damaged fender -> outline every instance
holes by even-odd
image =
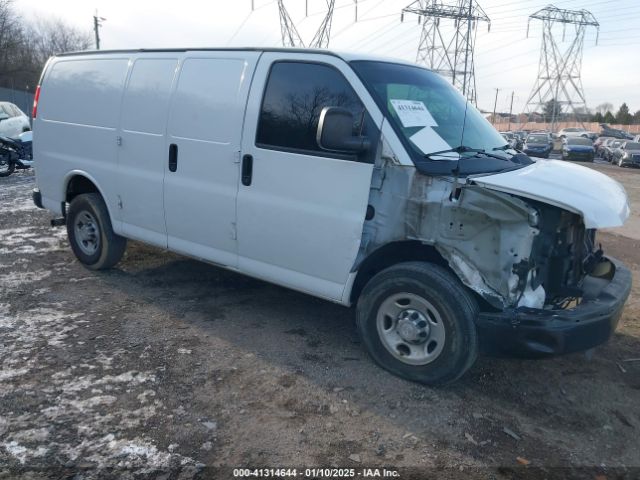
[[[400,165],[383,138],[382,155],[374,171],[369,200],[375,214],[363,227],[363,238],[353,271],[373,252],[386,244],[397,241],[414,240],[433,246],[446,261],[462,282],[499,310],[525,301],[527,306],[541,307],[545,299],[539,288],[531,288],[528,269],[521,267],[528,265],[534,239],[540,231],[536,228],[537,211],[520,198],[474,185],[461,185],[449,177],[433,177],[420,174],[413,168]]]

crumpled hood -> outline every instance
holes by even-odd
[[[518,170],[490,175],[469,177],[467,181],[489,189],[495,190],[546,203],[581,215],[586,228],[609,228],[623,225],[629,215],[629,209],[627,195],[622,185],[608,176],[589,168],[561,161],[551,160],[547,161],[539,161]]]

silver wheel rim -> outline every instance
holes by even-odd
[[[0,173],[4,173],[8,171],[9,169],[9,161],[4,157],[0,157]]]
[[[390,296],[382,302],[378,311],[376,322],[379,336],[384,347],[397,359],[404,363],[411,365],[424,365],[434,361],[441,353],[444,347],[445,339],[445,327],[439,312],[430,302],[418,295],[410,293],[399,293]]]
[[[97,221],[93,215],[87,211],[81,211],[76,217],[74,225],[74,230],[76,242],[81,251],[87,255],[94,255],[100,246],[100,232]]]

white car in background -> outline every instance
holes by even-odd
[[[580,137],[593,139],[597,135],[593,132],[587,131],[586,129],[578,127],[573,127],[571,128],[566,128],[562,129],[557,133],[557,137],[562,139],[567,138],[571,138]]]
[[[29,117],[15,105],[9,102],[0,102],[0,136],[3,136],[11,138],[16,138],[24,132],[31,130],[31,127]]]

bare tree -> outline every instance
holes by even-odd
[[[16,69],[18,61],[17,54],[23,42],[23,34],[20,19],[14,11],[12,6],[13,0],[0,0],[0,78],[12,75]]]
[[[43,65],[49,57],[64,52],[85,50],[89,48],[91,44],[91,37],[87,32],[81,31],[68,25],[62,20],[58,18],[48,19],[38,18],[25,28],[31,41],[31,48],[33,52],[34,60],[38,63]]]
[[[17,14],[13,7],[13,0],[0,0],[0,86],[22,89],[35,86],[46,61],[50,56],[60,53],[87,49],[91,44],[91,38],[88,33],[70,26],[60,19],[37,19],[31,22],[27,22]]]
[[[595,107],[595,111],[603,115],[604,116],[605,115],[607,111],[613,111],[614,105],[613,107],[613,103],[605,102],[600,104]]]

